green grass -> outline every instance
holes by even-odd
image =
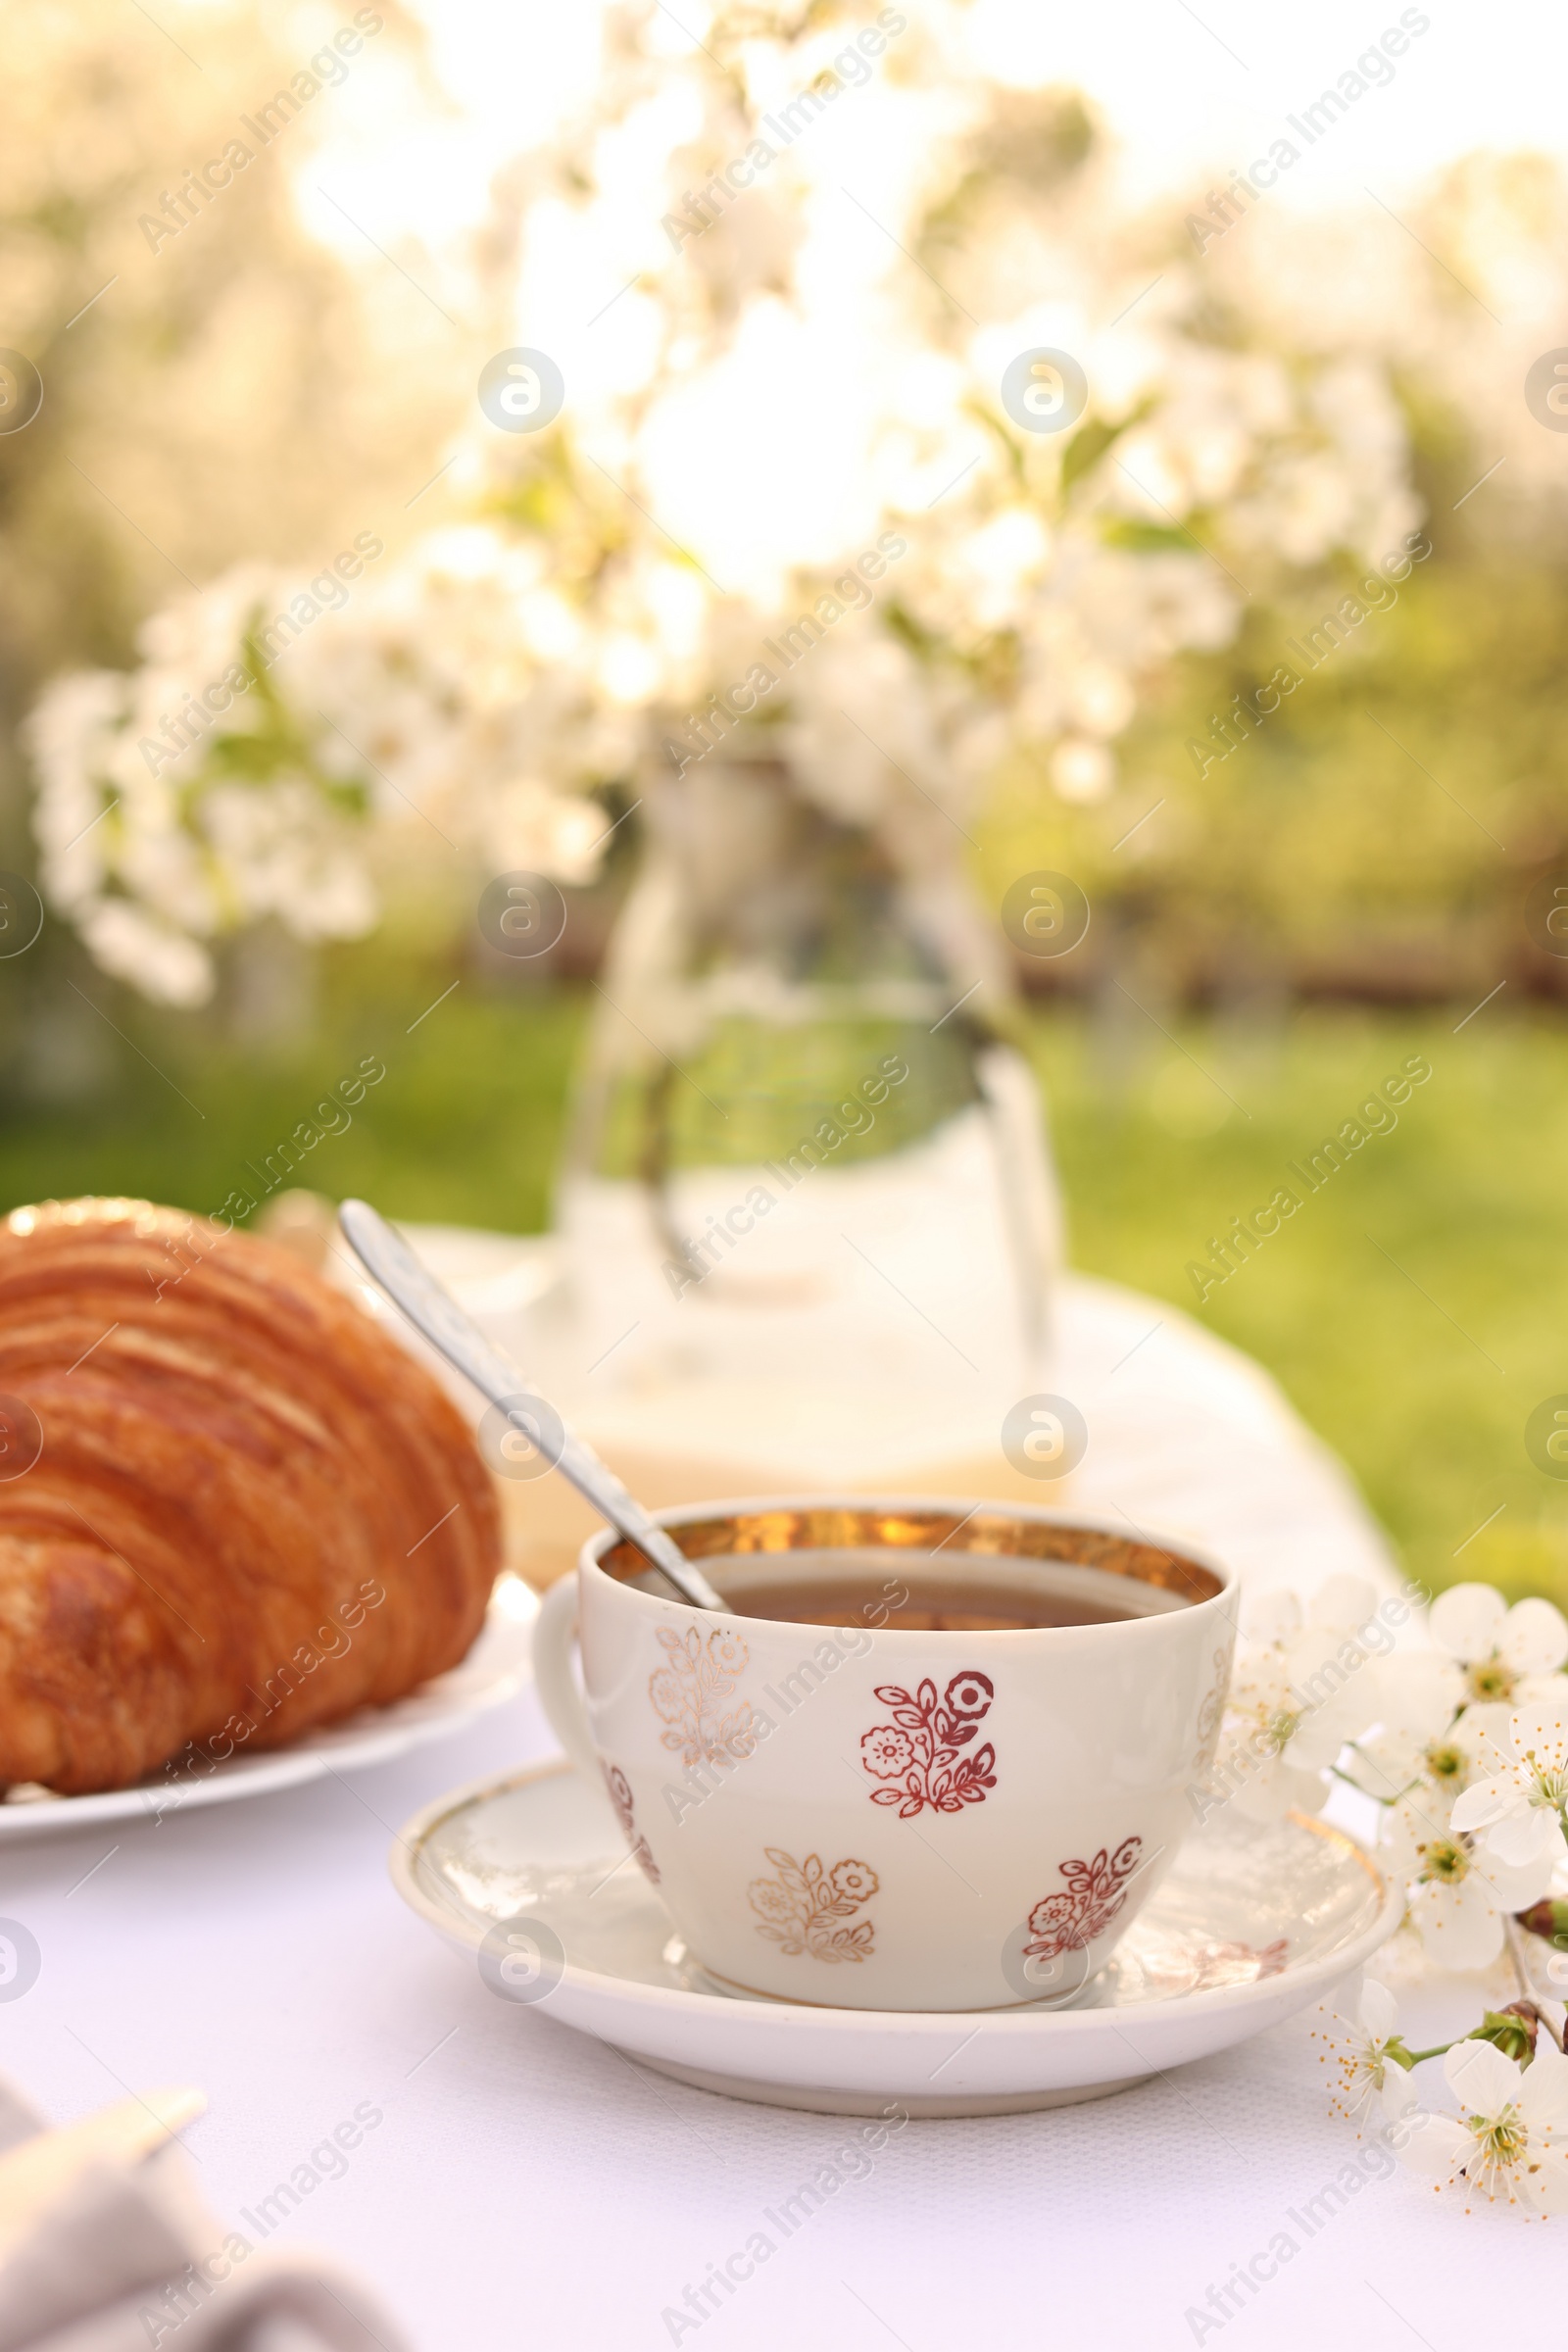
[[[538,991],[502,999],[475,994],[469,983],[428,1011],[450,978],[419,971],[368,1006],[347,992],[328,994],[305,1049],[260,1053],[205,1038],[197,1024],[147,1012],[99,983],[93,994],[132,1035],[141,1054],[119,1051],[90,1102],[13,1114],[0,1128],[0,1193],[6,1203],[94,1191],[147,1197],[205,1211],[219,1210],[233,1188],[261,1191],[256,1172],[365,1058],[387,1072],[349,1112],[351,1123],[305,1152],[294,1180],[336,1198],[361,1193],[399,1217],[538,1231],[548,1222],[552,1174],[561,1146],[567,1087],[584,1007],[579,998]],[[316,1127],[333,1125],[343,1114],[329,1111]]]
[[[1568,1238],[1563,1197],[1568,1155],[1568,1026],[1544,1018],[1509,1018],[1494,1004],[1453,1035],[1459,1016],[1410,1018],[1355,1011],[1299,1011],[1273,1045],[1186,1028],[1181,1043],[1237,1101],[1236,1106],[1165,1041],[1113,1093],[1096,1079],[1096,1044],[1081,1022],[1042,1024],[1039,1061],[1052,1095],[1075,1262],[1173,1300],[1268,1366],[1306,1418],[1345,1456],[1413,1571],[1437,1587],[1470,1575],[1568,1601],[1568,1489],[1536,1469],[1524,1449],[1524,1426],[1534,1406],[1568,1388]],[[1434,1074],[1400,1109],[1396,1132],[1372,1136],[1200,1308],[1186,1264],[1208,1257],[1207,1239],[1269,1200],[1290,1159],[1301,1160],[1412,1053],[1428,1058]]]
[[[1504,1009],[1499,1000],[1454,1036],[1450,1017],[1304,1009],[1276,1034],[1184,1024],[1178,1049],[1157,1032],[1103,1034],[1078,1013],[1045,1012],[1034,1023],[1078,1264],[1172,1300],[1268,1366],[1305,1416],[1346,1458],[1413,1570],[1437,1586],[1470,1574],[1568,1600],[1568,1491],[1531,1465],[1522,1437],[1531,1409],[1568,1387],[1568,1230],[1562,1195],[1568,1160],[1568,1023]],[[333,1196],[362,1191],[396,1215],[534,1230],[545,1224],[569,1074],[586,1008],[582,994],[542,990],[496,999],[469,981],[420,1020],[447,977],[380,965],[373,1007],[339,966],[306,1051],[269,1055],[223,1046],[198,1024],[158,1017],[94,991],[158,1067],[118,1047],[90,1102],[12,1112],[0,1126],[0,1191],[7,1203],[80,1191],[125,1192],[216,1208],[365,1054],[387,1066],[342,1132],[307,1155],[299,1178]],[[1413,1053],[1426,1055],[1434,1074],[1401,1108],[1396,1132],[1373,1137],[1200,1308],[1185,1268],[1231,1220],[1266,1202],[1285,1175]]]

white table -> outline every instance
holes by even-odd
[[[858,2352],[897,2342],[915,2352],[1088,2344],[1108,2352],[1153,2352],[1214,2341],[1270,2352],[1383,2352],[1401,2343],[1467,2352],[1515,2314],[1517,2341],[1561,2331],[1564,2223],[1529,2228],[1500,2214],[1468,2219],[1406,2177],[1372,2178],[1310,2236],[1297,2219],[1356,2151],[1352,2133],[1330,2116],[1302,2024],[1102,2103],[1012,2119],[908,2124],[704,2322],[676,2330],[662,2317],[846,2142],[848,2124],[714,2098],[638,2071],[613,2051],[487,1993],[473,1965],[437,1941],[393,1896],[384,1857],[399,1823],[447,1788],[550,1752],[551,1739],[528,1693],[462,1735],[391,1764],[275,1796],[4,1849],[0,1910],[27,1925],[43,1949],[37,1984],[0,2011],[0,2068],[61,2121],[139,2088],[193,2080],[210,2093],[210,2114],[187,2134],[205,2198],[256,2241],[245,2219],[361,2106],[383,2118],[266,2241],[322,2245],[375,2283],[422,2352],[636,2352],[679,2342],[759,2352]],[[1066,1298],[1062,1348],[1102,1390],[1097,1473],[1072,1497],[1189,1527],[1232,1551],[1254,1581],[1313,1581],[1334,1566],[1393,1574],[1378,1538],[1348,1487],[1255,1371],[1157,1305],[1078,1282]],[[1284,2231],[1298,2250],[1223,2322],[1204,2298]],[[1474,2022],[1481,1988],[1451,1981],[1421,1994],[1417,2017],[1431,2039]],[[1164,1327],[1110,1379],[1117,1356],[1156,1320]]]

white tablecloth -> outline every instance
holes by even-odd
[[[258,2245],[257,2211],[281,2181],[307,2185],[266,2243],[322,2245],[377,2283],[422,2352],[636,2352],[676,2343],[780,2352],[1092,2344],[1100,2352],[1159,2352],[1196,2343],[1365,2352],[1405,2344],[1461,2352],[1501,2332],[1542,2343],[1560,2333],[1564,2229],[1460,2208],[1368,2159],[1353,2195],[1320,2197],[1357,2151],[1352,2132],[1331,2117],[1304,2021],[1169,2078],[1093,2105],[1011,2119],[908,2124],[838,2188],[714,2313],[695,2324],[683,2297],[758,2231],[857,2128],[834,2118],[758,2108],[683,2088],[527,2009],[502,2003],[394,1897],[384,1864],[391,1836],[414,1809],[455,1785],[549,1753],[553,1743],[530,1693],[456,1738],[385,1766],[276,1796],[0,1849],[0,1909],[37,1936],[43,1967],[25,1997],[0,2005],[0,2067],[60,2121],[144,2087],[195,2081],[210,2093],[210,2112],[187,2135],[206,2199]],[[1160,1307],[1099,1285],[1071,1285],[1062,1346],[1102,1394],[1099,1445],[1073,1498],[1189,1527],[1233,1552],[1253,1580],[1311,1581],[1335,1565],[1393,1573],[1360,1505],[1259,1375]],[[1479,1987],[1451,1981],[1419,1996],[1418,2025],[1432,2039],[1475,2022]],[[375,2113],[354,2153],[311,2163],[340,2124]],[[1253,2258],[1267,2280],[1215,2306],[1206,2298]],[[1158,1320],[1164,1327],[1111,1377],[1117,1354]]]

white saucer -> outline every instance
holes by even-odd
[[[338,1772],[380,1763],[424,1742],[464,1729],[475,1717],[508,1699],[530,1679],[532,1631],[538,1597],[519,1578],[507,1573],[497,1582],[479,1638],[460,1664],[384,1708],[365,1708],[336,1726],[311,1733],[287,1747],[209,1764],[195,1759],[182,1769],[164,1769],[131,1788],[80,1796],[36,1795],[0,1800],[0,1841],[205,1805],[270,1792]]]
[[[842,2114],[876,2115],[895,2103],[913,2118],[1016,2112],[1092,2099],[1247,2039],[1316,1998],[1392,1935],[1403,1912],[1403,1895],[1346,1834],[1298,1815],[1267,1829],[1220,1816],[1185,1843],[1174,1869],[1101,1975],[1071,2008],[1031,2006],[987,2013],[904,2013],[847,2010],[729,1996],[703,1973],[630,1857],[608,1801],[560,1762],[457,1791],[415,1814],[394,1844],[389,1864],[399,1893],[457,1946],[479,1952],[486,1982],[500,1992],[501,1923],[536,1930],[542,1971],[517,1973],[517,1997],[638,2057],[644,2064],[701,2088],[776,2105]]]

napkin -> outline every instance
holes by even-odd
[[[324,2260],[309,2254],[259,2253],[206,2210],[188,2161],[149,2103],[142,2132],[147,2152],[126,2154],[123,2116],[110,2110],[99,2132],[75,2127],[80,2145],[67,2148],[69,2133],[53,2133],[16,2089],[0,2079],[0,2352],[411,2352],[407,2339],[368,2291]]]

